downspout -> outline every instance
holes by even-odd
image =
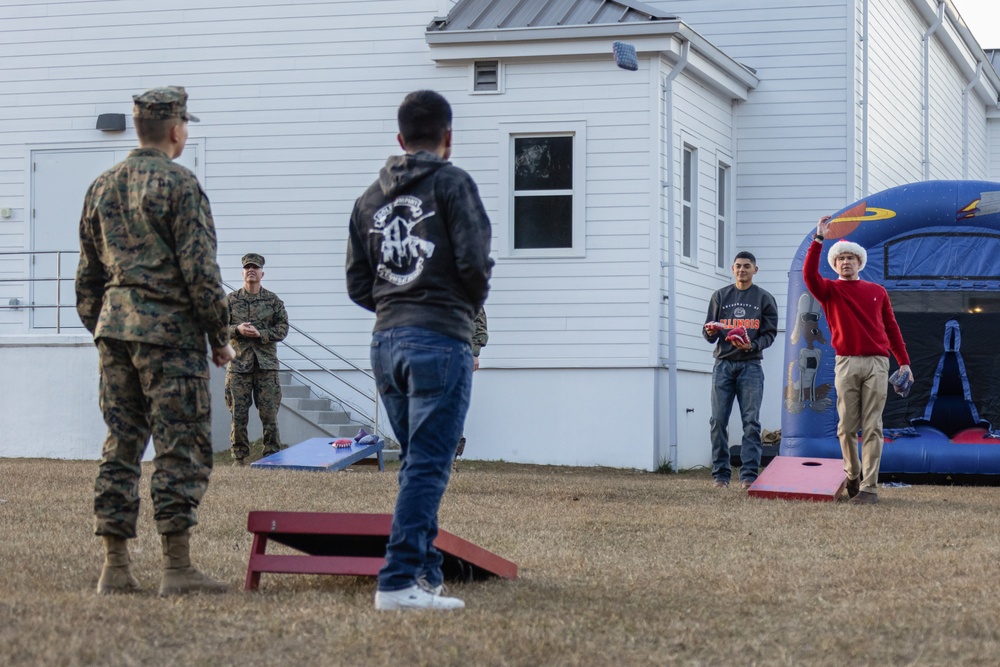
[[[676,471],[678,463],[678,441],[677,348],[677,336],[675,256],[675,187],[673,116],[674,111],[673,96],[673,82],[688,64],[690,41],[684,40],[681,46],[680,58],[665,78],[663,83],[666,111],[666,130],[667,178],[663,186],[667,191],[667,213],[668,249],[665,265],[668,272],[667,291],[668,319],[668,421],[668,456],[671,469]]]
[[[863,0],[862,31],[862,68],[863,72],[862,91],[862,198],[867,197],[869,193],[869,144],[868,140],[869,124],[869,0]]]
[[[978,61],[974,75],[963,90],[962,100],[963,104],[963,179],[968,179],[969,175],[969,95],[972,89],[978,81],[982,73],[983,67],[983,61]]]
[[[923,142],[924,155],[923,164],[923,180],[930,180],[930,99],[929,46],[931,37],[942,24],[944,18],[945,2],[938,3],[937,19],[924,34],[923,39],[923,111],[924,115]]]

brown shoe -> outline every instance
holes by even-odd
[[[728,488],[730,484],[729,480],[721,479],[716,479],[714,483],[714,488],[719,489]]]
[[[847,481],[846,490],[849,498],[852,499],[858,495],[860,491],[860,476],[854,479],[848,479]]]
[[[850,499],[851,504],[861,504],[863,505],[878,504],[878,495],[875,493],[859,491],[857,495]]]
[[[752,486],[754,482],[749,480],[745,480],[741,482],[741,489],[744,490],[749,490]]]

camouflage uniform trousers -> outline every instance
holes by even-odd
[[[265,456],[280,451],[281,445],[277,417],[282,395],[278,371],[255,368],[252,372],[244,373],[228,372],[226,378],[226,404],[232,414],[232,425],[230,439],[234,459],[245,459],[249,454],[248,424],[250,405],[256,405],[261,419],[263,430],[263,450]]]
[[[213,458],[210,430],[210,405],[208,359],[204,351],[166,347],[148,343],[97,338],[100,363],[100,405],[108,430],[95,487],[95,534],[135,538],[139,506],[140,461],[151,435],[155,449],[154,468],[150,484],[157,530],[161,535],[182,531],[197,524],[196,510],[207,489]]]

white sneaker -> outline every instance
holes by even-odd
[[[399,610],[406,609],[421,610],[425,609],[442,610],[464,609],[465,605],[463,601],[457,598],[441,596],[427,590],[416,584],[410,587],[395,591],[377,591],[375,595],[375,610]]]

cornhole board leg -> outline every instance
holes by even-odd
[[[257,590],[262,573],[324,574],[354,576],[376,576],[385,563],[385,553],[392,522],[392,514],[313,513],[309,512],[258,512],[249,512],[247,530],[254,535],[245,583],[245,590]],[[444,556],[443,570],[446,578],[468,581],[496,576],[511,579],[517,577],[517,565],[447,531],[440,530],[434,543]],[[302,555],[270,555],[265,551],[270,540],[298,550]]]
[[[836,501],[846,486],[847,476],[843,469],[843,462],[839,459],[830,459],[777,456],[767,466],[748,491],[748,496],[760,498],[779,498],[793,500]]]

